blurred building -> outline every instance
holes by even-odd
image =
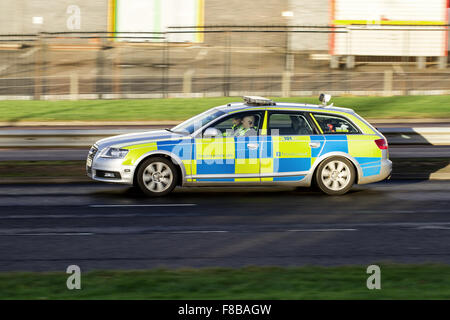
[[[106,31],[108,20],[108,10],[109,2],[106,0],[59,0],[55,1],[49,0],[0,0],[0,34],[28,34],[38,32],[89,31]]]
[[[245,93],[268,95],[310,95],[323,90],[355,94],[411,94],[424,92],[450,93],[450,77],[448,71],[448,26],[449,0],[372,0],[368,2],[357,0],[269,0],[262,1],[174,0],[18,0],[12,1],[0,0],[0,98],[18,97],[41,99],[60,97],[80,98],[238,95]]]

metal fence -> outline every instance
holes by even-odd
[[[317,43],[325,43],[332,34],[349,32],[348,28],[338,28],[330,26],[233,26],[204,27],[198,28],[174,28],[169,32],[162,33],[140,32],[113,34],[106,32],[93,32],[73,33],[69,32],[14,35],[0,35],[0,99],[95,99],[175,97],[232,96],[251,94],[271,96],[295,96],[314,95],[324,91],[336,94],[374,95],[419,94],[450,94],[450,73],[447,56],[435,57],[393,56],[330,55],[327,48],[318,49]],[[201,33],[204,41],[200,43],[177,42],[177,36],[183,33]],[[448,26],[441,26],[438,31],[435,27],[428,32],[447,32]]]

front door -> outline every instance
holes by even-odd
[[[261,169],[261,178],[263,182],[272,181],[301,181],[311,168],[314,159],[312,156],[312,149],[320,148],[320,143],[312,140],[310,136],[314,134],[314,132],[303,113],[292,111],[268,111],[267,136],[262,144]]]
[[[260,161],[259,158],[260,149],[259,134],[263,119],[263,112],[259,111],[247,111],[233,114],[220,119],[203,130],[201,136],[195,139],[195,145],[193,155],[194,157],[192,165],[192,182],[259,182]],[[216,135],[211,137],[203,136],[209,127],[215,129]]]

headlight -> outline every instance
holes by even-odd
[[[107,158],[114,158],[119,159],[124,158],[127,154],[129,150],[126,149],[114,148],[111,147],[106,149],[101,153],[100,157]]]

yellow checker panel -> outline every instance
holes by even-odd
[[[253,158],[249,158],[251,159],[236,159],[235,164],[235,174],[259,174],[260,164],[260,163],[259,159]],[[259,178],[236,178],[235,181],[259,181]]]
[[[380,138],[376,135],[347,135],[349,154],[353,157],[382,157],[382,151],[378,147],[374,141],[375,140]]]
[[[273,159],[271,158],[263,158],[260,160],[261,166],[260,165],[261,170],[261,174],[268,173],[273,173]],[[261,178],[261,181],[273,181],[273,177],[263,177],[265,178]]]
[[[275,158],[306,158],[311,157],[311,149],[309,145],[310,141],[310,136],[272,136],[273,146],[273,154]]]
[[[182,160],[186,170],[186,175],[196,175],[197,173],[197,165],[196,160]],[[187,181],[189,182],[193,182],[197,180],[195,179],[194,179],[188,178]]]
[[[148,152],[152,151],[157,150],[157,146],[156,142],[152,142],[154,143],[149,143],[145,144],[126,147],[123,148],[125,149],[129,149],[129,151],[124,160],[122,163],[124,165],[134,165],[134,164],[139,157]]]
[[[182,162],[185,168],[186,174],[187,175],[192,175],[192,160],[182,160]]]
[[[210,138],[196,139],[196,159],[199,160],[226,159],[235,159],[235,152],[234,137],[225,137],[223,138]]]

